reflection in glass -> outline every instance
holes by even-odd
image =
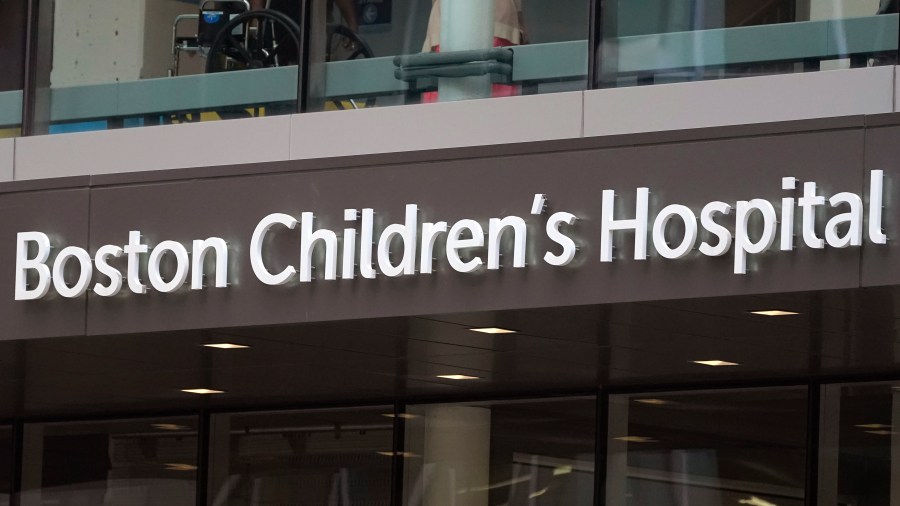
[[[709,506],[746,504],[755,505],[799,506],[804,504],[807,407],[806,388],[779,388],[642,395],[618,395],[610,397],[607,472],[607,504],[667,506]]]
[[[209,489],[210,504],[217,506],[259,506],[297,504],[308,506],[363,505],[386,506],[390,504],[393,432],[392,408],[388,407],[351,409],[214,415],[211,428]]]
[[[820,504],[851,504],[855,506],[867,506],[895,504],[900,500],[900,439],[896,428],[900,426],[900,391],[897,383],[871,383],[865,384],[830,385],[823,388],[821,420],[821,444],[819,458],[819,490]]]
[[[599,79],[602,86],[609,87],[676,82],[883,65],[896,63],[898,22],[896,2],[887,1],[829,0],[777,0],[762,2],[755,0],[712,0],[701,2],[677,0],[616,0],[601,3],[603,22]]]
[[[561,400],[408,406],[405,416],[404,481],[403,504],[407,506],[439,506],[457,504],[476,506],[535,506],[550,505],[589,506],[593,504],[595,433],[595,398]]]
[[[418,0],[403,2],[321,0],[314,4],[310,75],[310,110],[360,109],[367,107],[494,97],[585,89],[586,83],[589,0],[456,0],[452,1]],[[459,53],[477,49],[477,55]],[[483,52],[495,48],[507,48],[494,52]]]
[[[45,424],[30,424],[25,426],[22,472],[23,493],[22,505],[95,506],[99,505],[132,506],[189,506],[196,502],[197,446],[196,418],[165,418],[96,422]]]

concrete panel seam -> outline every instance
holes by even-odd
[[[585,124],[587,112],[586,109],[586,91],[580,91],[581,99],[581,119],[580,123],[581,127],[580,134],[579,138],[584,138],[586,129]]]
[[[893,106],[892,111],[897,112],[897,72],[900,71],[900,67],[894,65],[894,72],[892,73],[891,94],[891,100],[893,100]]]

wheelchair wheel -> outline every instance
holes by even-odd
[[[301,51],[300,30],[298,24],[281,12],[266,9],[247,12],[236,17],[223,26],[216,35],[207,55],[206,72],[210,73],[238,69],[254,69],[294,65],[298,64]]]
[[[341,61],[354,60],[364,58],[372,58],[374,53],[369,45],[357,34],[344,25],[337,25],[333,26],[329,26],[327,32],[328,41],[326,51],[326,61]],[[375,105],[376,97],[367,97],[363,103],[363,107],[371,107]],[[344,104],[343,100],[334,99],[330,101],[339,109],[347,109]],[[357,108],[356,101],[350,100],[353,108]]]

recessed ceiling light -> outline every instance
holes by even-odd
[[[893,425],[889,425],[877,423],[873,423],[871,424],[865,424],[855,425],[855,427],[865,429],[879,430],[880,429],[891,429]]]
[[[700,360],[696,361],[693,361],[693,363],[703,365],[715,367],[730,366],[736,366],[740,365],[739,363],[720,360]]]
[[[166,470],[175,471],[196,471],[197,467],[196,465],[181,463],[167,463],[163,465],[165,466]]]
[[[475,380],[482,379],[479,377],[466,375],[456,374],[451,374],[449,375],[438,375],[437,378],[453,380]]]
[[[203,344],[204,347],[220,349],[245,349],[250,347],[250,346],[238,344],[230,343],[215,343],[213,344]]]
[[[398,452],[380,451],[375,453],[379,455],[390,457],[397,456],[405,458],[411,458],[417,455],[412,452]]]
[[[222,394],[226,392],[225,391],[202,388],[196,389],[183,389],[180,391],[187,393],[202,395]]]
[[[634,399],[634,402],[650,405],[666,405],[673,404],[673,401],[669,401],[661,399],[649,398],[647,399]]]
[[[487,327],[483,328],[470,328],[471,331],[476,332],[488,334],[507,334],[516,333],[516,330],[507,329],[495,327]]]
[[[799,313],[797,312],[781,310],[759,310],[757,311],[750,311],[751,314],[766,316],[785,316],[798,315]]]
[[[156,429],[160,430],[173,431],[178,431],[189,430],[190,427],[183,425],[168,423],[158,423],[156,424],[152,424],[151,426]]]
[[[420,415],[418,415],[407,413],[401,413],[397,414],[391,413],[386,413],[381,416],[392,418],[411,419],[420,418]]]
[[[886,430],[876,430],[872,431],[864,431],[869,434],[886,436],[889,435],[893,435],[898,434],[897,432]]]
[[[652,443],[659,442],[655,439],[650,437],[638,436],[624,436],[620,437],[613,438],[616,440],[625,442],[636,443]]]

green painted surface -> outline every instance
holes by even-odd
[[[14,127],[21,124],[21,116],[23,105],[23,92],[19,90],[14,91],[0,92],[0,127]]]

